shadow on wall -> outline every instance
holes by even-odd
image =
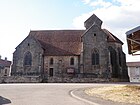
[[[11,103],[12,102],[8,99],[1,96],[0,97],[0,105],[3,105]]]

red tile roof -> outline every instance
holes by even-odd
[[[11,63],[11,61],[7,61],[7,60],[0,59],[0,66],[6,67],[10,67]]]
[[[42,30],[38,31],[31,31],[29,35],[33,37],[42,45],[43,49],[45,49],[45,51],[44,55],[55,56],[61,56],[62,54],[62,56],[66,55],[64,56],[71,55],[80,55],[82,47],[81,38],[81,37],[85,31],[86,30]],[[122,42],[110,32],[108,30],[104,29],[102,30],[107,34],[109,38],[108,37],[108,42],[115,42],[123,44],[123,42]]]
[[[115,42],[123,44],[124,43],[120,40],[114,35],[106,29],[102,29],[108,36],[108,42]]]
[[[81,36],[84,32],[84,30],[45,30],[47,31],[43,30],[45,31],[31,31],[29,35],[33,36],[36,40],[37,39],[45,50],[45,55],[56,55],[54,56],[61,55],[80,55],[82,46],[81,40]]]

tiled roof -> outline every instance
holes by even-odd
[[[42,47],[45,51],[44,55],[55,56],[61,56],[66,55],[64,56],[71,55],[80,55],[82,47],[81,38],[81,37],[85,31],[86,30],[38,30],[40,31],[36,30],[38,31],[31,31],[29,35],[32,37],[33,37],[40,43]],[[108,36],[108,42],[115,42],[123,44],[123,42],[122,42],[110,32],[108,30],[104,29],[102,29]]]
[[[36,40],[37,39],[45,50],[45,55],[56,55],[54,56],[61,55],[80,55],[80,53],[82,46],[81,40],[81,36],[84,32],[84,30],[46,30],[42,31],[31,31],[29,35],[33,36]]]
[[[140,66],[140,62],[127,62],[127,66],[130,67],[135,67]]]
[[[11,63],[11,61],[7,61],[7,60],[0,59],[0,66],[3,67],[10,67]]]
[[[120,40],[114,35],[106,29],[102,29],[108,36],[108,42],[115,42],[123,44],[124,43]]]

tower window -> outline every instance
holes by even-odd
[[[97,50],[94,50],[92,54],[92,65],[99,65],[99,54]]]

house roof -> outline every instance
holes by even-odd
[[[0,66],[3,67],[10,67],[11,63],[11,61],[0,59]]]
[[[86,30],[42,30],[44,31],[41,30],[37,31],[31,31],[29,35],[32,36],[39,41],[39,42],[45,50],[45,53],[43,54],[53,56],[53,55],[57,56],[57,55],[61,56],[59,55],[80,55],[81,51],[80,53],[82,47],[81,42],[81,36],[84,32]]]
[[[127,62],[127,66],[130,67],[135,67],[140,66],[140,62]]]
[[[139,50],[140,52],[140,26],[139,26],[135,28],[134,28],[129,31],[126,32],[127,39],[128,47],[128,53],[131,54],[136,55],[134,53],[138,52]]]
[[[129,35],[135,32],[140,30],[140,26],[136,27],[126,32],[126,35]]]

